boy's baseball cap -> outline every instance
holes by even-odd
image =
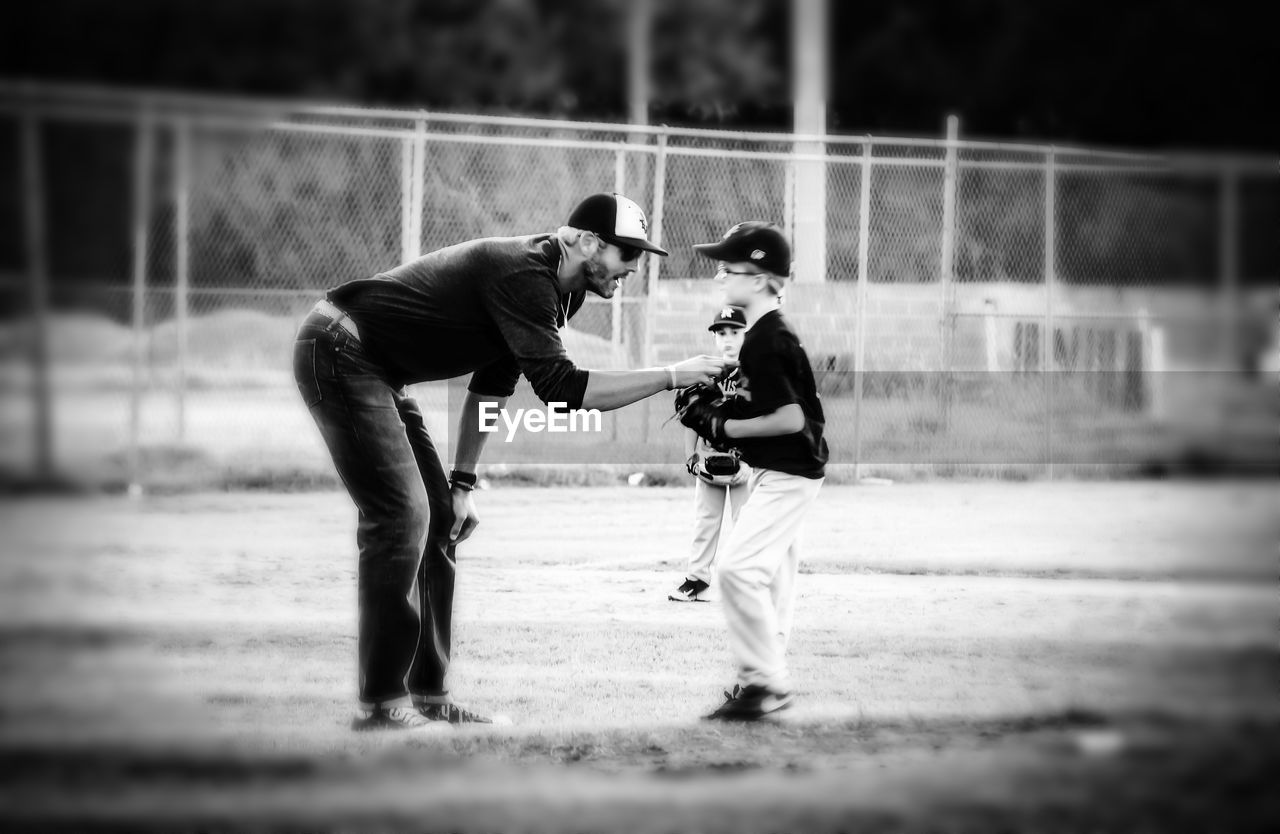
[[[761,221],[747,221],[731,227],[718,243],[693,245],[694,250],[712,259],[729,262],[744,262],[755,263],[763,269],[785,279],[791,274],[792,255],[790,246],[781,230],[776,225]]]
[[[740,327],[746,327],[745,312],[743,308],[736,306],[726,306],[719,311],[711,324],[708,328],[708,331],[713,331],[721,327],[727,326]]]
[[[620,194],[601,193],[589,196],[579,203],[568,219],[568,226],[593,233],[609,243],[634,247],[666,257],[668,252],[647,240],[648,226],[644,212],[636,203]]]

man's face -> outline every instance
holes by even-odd
[[[601,240],[599,249],[583,265],[583,273],[586,285],[586,289],[606,299],[612,297],[624,279],[638,268],[640,253],[637,249],[626,253],[632,256],[630,260],[623,260],[623,253],[619,246]]]
[[[714,330],[715,345],[723,357],[730,360],[737,360],[744,336],[744,329],[736,326],[722,325]]]
[[[764,283],[766,275],[749,262],[719,262],[715,280],[720,281],[725,304],[747,307]]]

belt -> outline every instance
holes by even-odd
[[[358,329],[353,319],[346,313],[327,300],[321,299],[314,307],[312,312],[328,318],[332,321],[332,326],[339,326],[351,335],[356,341],[360,340]]]

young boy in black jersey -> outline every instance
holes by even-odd
[[[723,407],[687,412],[681,421],[714,444],[737,447],[752,470],[750,495],[720,556],[719,580],[732,651],[738,666],[738,679],[723,704],[706,717],[718,720],[756,720],[791,705],[793,694],[784,655],[793,619],[794,583],[798,573],[803,522],[822,485],[829,450],[823,437],[824,417],[811,366],[803,346],[778,309],[780,292],[791,271],[791,248],[776,225],[750,221],[732,227],[718,243],[694,246],[696,252],[719,261],[717,280],[722,281],[724,304],[744,307],[747,329],[739,357],[739,383],[736,396]]]

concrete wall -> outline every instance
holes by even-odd
[[[1209,290],[1156,288],[1123,289],[1059,286],[1054,297],[1055,329],[1070,348],[1073,338],[1081,345],[1093,334],[1138,332],[1143,310],[1153,325],[1165,327],[1170,355],[1194,364],[1197,359],[1211,359],[1221,327],[1218,295]],[[955,370],[986,370],[988,363],[988,333],[993,334],[998,370],[1016,370],[1025,359],[1025,344],[1020,351],[1017,334],[1033,332],[1026,326],[1044,327],[1046,306],[1045,286],[1011,282],[955,283],[950,367]],[[868,288],[866,368],[873,371],[934,371],[942,367],[943,308],[940,284],[871,284]],[[851,357],[856,347],[857,288],[854,282],[794,283],[787,288],[783,310],[803,340],[810,356]],[[666,363],[714,349],[706,329],[721,304],[720,285],[708,280],[660,280],[656,294],[653,344],[657,363]]]

